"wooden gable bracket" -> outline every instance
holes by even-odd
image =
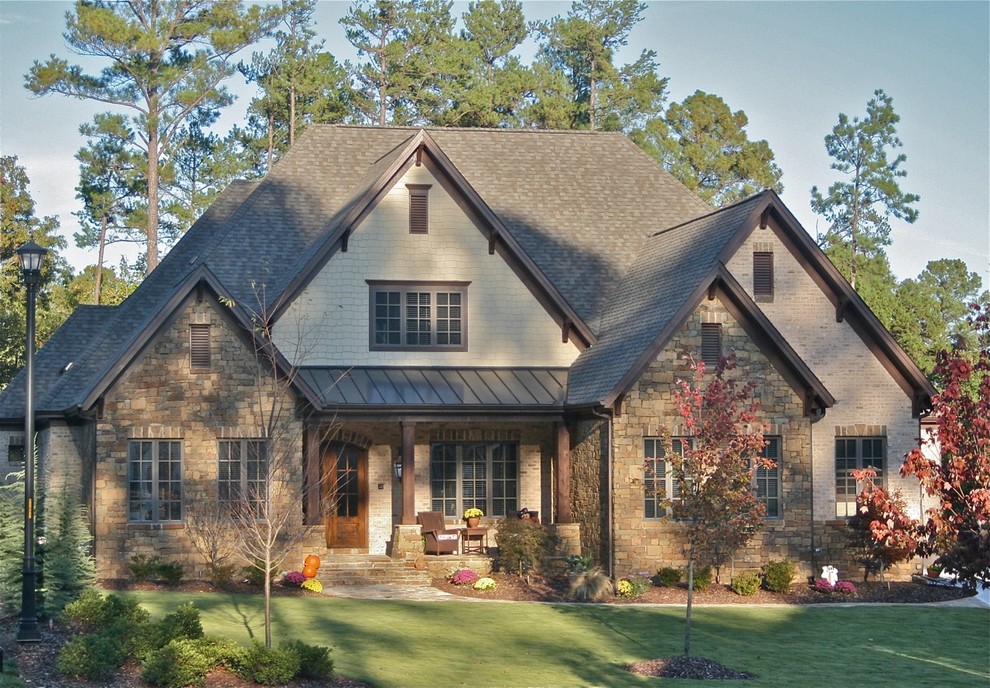
[[[416,150],[416,155],[415,166],[418,167],[422,166],[423,145],[420,145]]]
[[[489,255],[494,255],[495,251],[495,247],[496,241],[498,237],[498,232],[494,229],[490,232],[489,236],[488,251]]]
[[[622,414],[622,406],[624,399],[624,394],[619,394],[613,404],[613,412],[614,418],[620,418]]]
[[[562,343],[566,344],[569,340],[570,333],[573,325],[573,322],[569,319],[564,318],[561,328],[562,332]]]
[[[766,207],[761,214],[759,228],[762,229],[767,229],[768,225],[768,220],[770,209],[769,207]]]
[[[836,323],[843,323],[845,311],[849,304],[849,300],[847,297],[841,296],[838,301],[836,305]]]
[[[348,228],[342,235],[341,240],[341,252],[347,253],[348,247],[349,236],[352,231]]]
[[[717,291],[717,285],[714,280],[708,287],[707,298],[710,302],[711,301],[715,300]]]
[[[205,296],[205,284],[202,280],[197,283],[196,290],[196,302],[200,303],[204,300]]]

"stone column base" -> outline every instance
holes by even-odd
[[[581,547],[580,523],[559,523],[548,526],[553,533],[554,531],[559,539],[559,552],[561,557],[576,556],[582,555]]]
[[[425,550],[420,525],[408,525],[398,524],[394,526],[391,551],[391,557],[394,559],[423,559]]]

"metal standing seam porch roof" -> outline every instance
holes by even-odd
[[[317,393],[324,409],[353,410],[365,408],[399,407],[412,411],[442,407],[446,410],[473,410],[483,408],[489,411],[561,411],[565,400],[567,380],[567,368],[539,368],[355,367],[303,367],[298,370],[299,379]]]

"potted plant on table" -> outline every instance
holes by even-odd
[[[485,515],[481,509],[472,507],[465,510],[463,517],[467,524],[467,528],[475,528],[479,526],[480,518]]]

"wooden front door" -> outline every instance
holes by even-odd
[[[322,501],[325,518],[326,547],[366,548],[368,544],[368,505],[367,452],[353,445],[333,442],[324,449],[322,465]]]

